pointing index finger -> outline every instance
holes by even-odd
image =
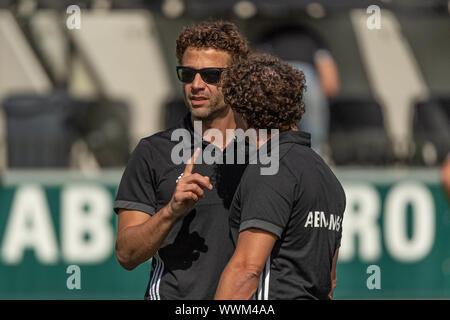
[[[188,161],[185,168],[183,175],[186,176],[192,174],[194,166],[194,164],[200,153],[200,148],[197,148],[193,155],[191,157]]]

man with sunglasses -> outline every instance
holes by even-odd
[[[233,247],[228,228],[229,206],[245,166],[216,163],[211,165],[201,163],[175,164],[171,153],[178,141],[172,141],[174,132],[188,132],[193,137],[191,145],[187,146],[188,154],[193,154],[198,145],[202,149],[212,147],[225,161],[228,150],[236,151],[236,140],[226,134],[226,129],[236,129],[232,110],[225,104],[220,85],[221,74],[231,63],[247,58],[249,50],[247,42],[239,33],[235,24],[219,21],[202,23],[184,29],[177,39],[176,53],[179,65],[176,69],[177,75],[182,84],[185,101],[189,111],[184,120],[174,127],[141,140],[130,158],[120,184],[114,207],[118,215],[118,227],[116,243],[116,255],[119,262],[125,269],[131,270],[152,258],[152,267],[145,297],[147,299],[213,299],[221,272],[232,254]],[[208,129],[216,129],[222,133],[223,141],[213,141],[206,133]],[[201,126],[194,125],[194,121],[201,121]]]

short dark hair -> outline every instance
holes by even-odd
[[[252,55],[248,60],[241,61],[232,65],[224,72],[221,84],[225,102],[236,112],[242,115],[250,128],[261,129],[278,129],[282,132],[288,130],[299,122],[305,111],[305,106],[303,100],[305,88],[306,89],[304,73],[281,61],[277,58],[266,54]]]
[[[239,32],[235,24],[228,22],[219,20],[217,21],[207,21],[184,28],[176,42],[176,55],[179,63],[181,64],[183,55],[187,48],[191,47],[199,49],[206,48],[211,48],[227,52],[232,56],[232,61],[236,61],[247,58],[249,53],[249,48],[247,40]]]

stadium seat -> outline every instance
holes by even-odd
[[[416,102],[414,106],[413,127],[413,131],[415,147],[415,151],[410,160],[412,165],[437,165],[441,163],[450,151],[450,97],[436,96],[432,96],[428,100]]]
[[[329,142],[331,150],[331,157],[336,165],[368,165],[379,166],[388,164],[394,161],[391,143],[385,130],[382,112],[381,108],[377,102],[370,98],[362,97],[341,97],[334,100],[330,105],[330,125]]]
[[[92,153],[100,167],[120,167],[126,165],[130,154],[130,138],[129,131],[130,117],[128,105],[119,101],[99,100],[83,104],[83,113],[79,118],[78,127],[81,137],[86,142],[89,149]]]
[[[4,111],[6,123],[7,160],[9,168],[44,168],[53,167],[57,168],[68,167],[70,163],[70,157],[71,147],[77,135],[74,120],[77,116],[77,110],[74,105],[72,100],[68,98],[66,94],[62,93],[53,93],[48,95],[27,94],[11,96],[5,99],[2,105]]]
[[[437,99],[440,105],[441,110],[446,114],[447,119],[450,119],[450,96],[438,96]],[[446,122],[449,123],[450,123],[450,122]]]
[[[129,121],[128,107],[123,103],[105,100],[95,101],[85,101],[74,99],[64,92],[55,92],[45,95],[28,94],[12,96],[6,99],[2,104],[6,120],[6,138],[9,168],[69,168],[71,163],[71,149],[76,140],[83,138],[100,167],[116,167],[125,165],[130,154]]]

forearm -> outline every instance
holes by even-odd
[[[150,259],[155,254],[162,244],[168,233],[177,219],[167,213],[167,205],[142,224],[127,227],[119,231],[117,235],[115,251],[116,252],[116,256],[121,266],[128,270],[132,270],[142,263]]]
[[[249,300],[253,296],[257,289],[261,271],[254,269],[250,269],[243,266],[236,265],[231,261],[224,270],[221,277],[216,293],[215,298],[217,300]]]
[[[276,237],[274,234],[258,229],[251,228],[244,231],[240,232],[234,254],[225,268],[223,272],[216,292],[215,299],[226,300],[224,299],[246,300],[250,299],[255,293],[257,289],[261,273],[276,241]]]

